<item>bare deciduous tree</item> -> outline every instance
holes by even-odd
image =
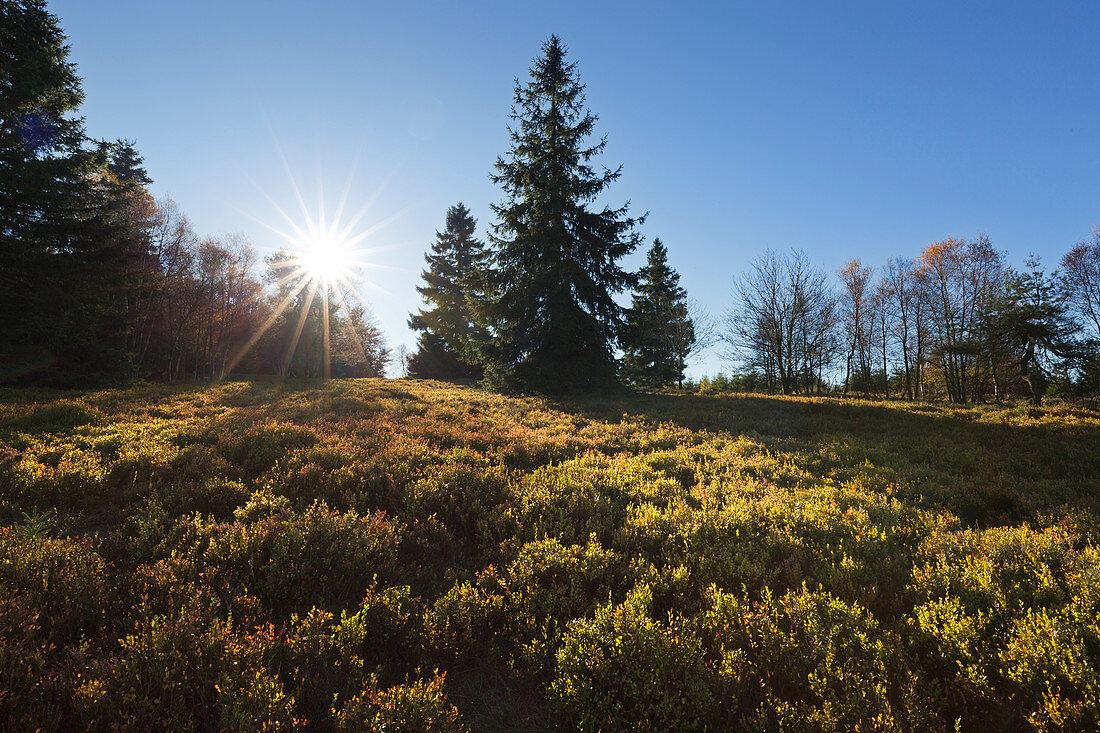
[[[887,262],[882,278],[882,287],[890,333],[897,345],[902,364],[902,372],[904,379],[904,398],[913,399],[915,395],[913,383],[916,312],[919,308],[919,284],[915,276],[912,260],[907,258],[896,259],[890,258]]]
[[[409,348],[404,344],[400,344],[396,349],[396,365],[398,369],[399,378],[404,378],[408,377]]]
[[[841,299],[842,320],[846,350],[844,393],[848,393],[853,381],[852,367],[854,358],[858,369],[858,381],[865,394],[869,386],[871,377],[870,357],[872,336],[874,324],[873,316],[871,279],[875,270],[870,267],[864,267],[858,259],[852,259],[838,273],[843,285]]]
[[[718,328],[709,311],[693,298],[688,298],[686,304],[687,318],[674,320],[670,325],[667,336],[670,350],[674,353],[678,363],[679,387],[683,385],[683,374],[689,362],[715,345],[719,340]]]
[[[749,270],[735,283],[733,290],[734,305],[724,318],[721,338],[729,348],[727,356],[745,368],[762,372],[770,389],[780,389],[784,394],[803,393],[819,390],[835,356],[836,300],[828,286],[825,273],[813,265],[803,251],[792,251],[783,255],[770,251],[753,261]]]
[[[1077,244],[1062,258],[1061,265],[1067,282],[1072,292],[1070,302],[1079,316],[1093,327],[1093,337],[1100,337],[1100,226],[1092,231],[1090,238]]]

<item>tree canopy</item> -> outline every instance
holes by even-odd
[[[632,304],[627,314],[622,343],[624,352],[623,369],[625,377],[633,383],[650,387],[660,387],[675,383],[682,383],[687,360],[696,342],[695,328],[688,309],[687,293],[679,284],[680,276],[667,262],[667,249],[659,239],[655,239],[647,255],[647,262],[640,274],[640,281],[633,294]]]
[[[1007,276],[1007,287],[994,300],[987,317],[988,339],[1002,361],[1009,361],[1017,366],[1021,377],[1028,386],[1032,403],[1038,405],[1046,393],[1052,373],[1075,353],[1074,335],[1078,327],[1069,316],[1067,304],[1070,294],[1063,280],[1043,272],[1038,258],[1030,257],[1023,272],[1010,271]]]
[[[503,188],[505,201],[492,207],[497,219],[489,238],[493,246],[492,296],[486,311],[494,335],[482,350],[490,382],[502,388],[554,392],[582,391],[606,387],[617,382],[612,347],[623,323],[623,310],[613,296],[635,283],[635,275],[619,266],[620,259],[634,250],[641,238],[633,229],[642,219],[628,216],[628,206],[598,208],[594,202],[620,174],[620,169],[596,171],[595,161],[605,148],[606,138],[590,141],[597,118],[587,108],[575,62],[566,61],[566,48],[557,36],[551,36],[534,62],[526,84],[515,84],[510,150],[497,161],[492,180]]]
[[[426,306],[409,318],[409,328],[419,332],[416,352],[409,357],[408,368],[411,377],[447,379],[464,378],[480,378],[482,370],[477,363],[476,347],[487,339],[487,333],[479,323],[477,309],[481,297],[486,266],[486,251],[483,243],[474,236],[476,221],[462,202],[448,209],[444,231],[436,233],[436,240],[425,257],[428,267],[421,275],[425,283],[417,288]]]
[[[57,20],[39,0],[5,2],[0,17],[3,62],[0,66],[0,283],[6,295],[0,301],[0,358],[5,374],[52,365],[53,372],[91,372],[125,369],[126,312],[116,306],[133,284],[128,261],[139,247],[131,218],[132,192],[112,174],[109,166],[118,159],[112,146],[89,141],[77,109],[83,98],[80,79],[69,57],[69,47]]]

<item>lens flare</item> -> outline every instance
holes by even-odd
[[[287,310],[292,307],[298,311],[298,321],[280,371],[285,376],[301,335],[310,308],[321,308],[323,336],[323,376],[329,379],[331,367],[330,303],[338,310],[366,303],[359,293],[363,285],[386,291],[365,277],[364,270],[383,267],[367,258],[379,249],[362,246],[365,240],[399,215],[393,215],[367,228],[360,228],[360,223],[381,189],[371,196],[357,213],[345,219],[344,214],[354,172],[355,165],[332,217],[327,216],[322,178],[318,173],[317,204],[315,209],[309,208],[276,139],[276,146],[300,210],[301,218],[296,220],[261,188],[261,192],[274,207],[287,229],[283,229],[255,217],[255,221],[282,240],[282,246],[276,248],[270,264],[279,274],[279,283],[283,297],[273,307],[267,320],[231,360],[226,375]],[[362,357],[363,348],[356,334],[350,334]]]
[[[348,281],[353,275],[356,264],[354,255],[346,240],[339,239],[336,234],[328,233],[302,243],[300,250],[294,253],[295,258],[292,262],[304,276],[318,281],[325,287]]]

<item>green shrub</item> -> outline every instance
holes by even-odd
[[[262,489],[251,494],[245,504],[234,510],[234,517],[239,523],[252,524],[264,519],[281,516],[286,516],[290,514],[290,502],[286,497],[274,494],[268,489]]]
[[[910,653],[921,667],[918,686],[925,708],[945,720],[956,720],[974,724],[987,718],[996,701],[994,688],[996,671],[991,658],[990,614],[984,613],[969,614],[957,597],[948,597],[930,601],[915,608],[909,620],[912,629],[910,635]]]
[[[1060,579],[1073,556],[1071,546],[1072,538],[1059,528],[1038,531],[1022,526],[997,528],[964,535],[959,542],[940,548],[950,554],[914,568],[911,581],[913,590],[925,598],[938,598],[953,595],[958,596],[969,613],[989,612],[1002,622],[1022,608],[1061,606],[1067,601],[1066,591]]]
[[[502,467],[493,465],[489,461],[466,456],[465,460],[449,461],[415,482],[406,489],[403,496],[403,514],[412,517],[435,517],[456,537],[466,539],[473,548],[490,546],[493,538],[484,535],[491,526],[489,519],[492,512],[508,498],[508,474]]]
[[[243,592],[261,599],[273,618],[284,619],[294,612],[303,612],[314,606],[333,610],[347,608],[357,603],[376,579],[388,579],[394,576],[399,535],[397,528],[381,514],[365,517],[353,512],[337,513],[319,502],[302,513],[270,514],[249,523],[236,523],[212,538],[205,557],[208,577],[231,595]]]
[[[623,604],[600,606],[592,619],[580,619],[570,624],[557,655],[557,673],[550,690],[562,712],[579,730],[611,733],[618,731],[653,730],[686,731],[705,729],[715,712],[715,700],[710,689],[711,676],[702,658],[702,651],[697,641],[675,625],[663,627],[649,617],[649,592],[644,587],[633,592]]]
[[[518,489],[520,519],[526,539],[555,538],[568,545],[584,542],[593,534],[609,545],[625,520],[627,508],[632,503],[643,501],[663,507],[684,491],[679,483],[663,476],[643,461],[587,456],[554,466],[540,468],[525,476]]]
[[[35,730],[45,725],[61,727],[69,720],[68,692],[59,673],[68,656],[68,648],[86,643],[108,620],[109,575],[105,562],[83,541],[50,538],[33,534],[25,528],[0,528],[0,717],[13,729]]]
[[[172,480],[178,482],[200,482],[208,480],[214,477],[230,477],[234,471],[234,465],[211,446],[204,443],[187,443],[168,461],[171,472]]]
[[[341,612],[338,621],[330,612],[313,609],[303,616],[292,615],[280,657],[284,683],[295,699],[299,719],[318,723],[329,720],[332,706],[340,707],[363,689],[369,678],[395,682],[404,679],[414,668],[420,653],[420,618],[406,587],[394,587],[380,591],[371,587],[355,613]]]
[[[369,482],[362,469],[362,458],[353,448],[346,446],[315,446],[295,451],[279,459],[262,480],[263,485],[274,493],[287,497],[298,507],[307,507],[315,501],[322,500],[334,507],[345,508],[356,506],[358,497]]]
[[[380,690],[374,680],[342,709],[335,713],[337,730],[350,732],[367,731],[383,731],[395,733],[463,733],[467,730],[461,723],[457,708],[447,703],[444,691],[444,675],[436,674],[432,679],[417,681]]]
[[[243,483],[217,476],[192,481],[175,481],[154,491],[153,495],[166,512],[171,515],[182,515],[198,513],[224,519],[231,517],[234,511],[249,499],[249,492]]]
[[[0,390],[0,728],[14,730],[368,728],[457,726],[452,701],[478,729],[930,730],[1096,730],[1100,630],[1100,417],[1087,410],[1022,410],[797,397],[663,394],[577,396],[563,402],[498,396],[445,384],[351,380],[328,384],[139,386],[89,395]],[[448,668],[448,679],[419,673]]]
[[[277,644],[270,626],[245,635],[235,631],[231,625],[215,619],[199,604],[192,604],[176,615],[145,618],[132,632],[118,641],[117,652],[94,659],[82,673],[74,694],[77,716],[83,727],[104,729],[193,731],[219,729],[289,730],[293,727],[292,702],[268,668]]]
[[[776,598],[765,590],[757,604],[716,590],[712,595],[712,603],[700,622],[700,631],[719,667],[723,683],[726,712],[738,716],[737,727],[744,730],[841,731],[895,730],[905,724],[905,709],[895,709],[890,690],[902,691],[903,666],[897,652],[879,630],[875,621],[862,609],[822,592],[800,590]]]
[[[215,530],[215,525],[198,515],[177,515],[169,513],[155,495],[132,507],[116,531],[110,534],[101,544],[100,549],[117,567],[133,569],[143,564],[150,564],[172,557],[192,557],[203,550],[210,536]]]
[[[3,428],[12,432],[45,433],[68,431],[84,426],[97,424],[103,420],[103,415],[96,409],[79,402],[61,400],[39,408],[29,414],[5,422]]]
[[[273,467],[279,459],[294,450],[308,448],[317,443],[318,437],[313,431],[296,425],[278,424],[263,424],[251,428],[239,435],[235,435],[223,444],[219,442],[219,447],[224,455],[236,464],[250,477],[256,477]]]
[[[1100,729],[1100,629],[1094,615],[1052,614],[1045,610],[1030,611],[1013,623],[1009,639],[999,655],[1006,676],[1019,687],[1027,709],[1029,720],[1037,730],[1064,731],[1082,731]]]
[[[995,714],[1017,716],[1045,707],[1051,712],[1035,714],[1047,721],[1071,715],[1060,706],[1067,700],[1084,699],[1082,692],[1038,691],[1035,675],[1047,675],[1045,682],[1072,690],[1084,684],[1079,677],[1065,670],[1055,676],[1056,664],[1029,659],[1029,653],[1047,654],[1030,642],[1036,635],[1028,631],[1041,626],[1052,634],[1065,633],[1067,640],[1080,637],[1058,619],[1093,614],[1090,589],[1098,573],[1095,552],[1089,547],[1079,554],[1073,548],[1073,538],[1058,526],[1040,532],[1023,526],[929,537],[925,553],[939,557],[914,567],[910,587],[923,601],[909,616],[911,654],[920,663],[922,696],[947,719],[960,719],[965,725],[978,726]],[[1014,672],[1004,668],[1005,639],[1015,639],[1012,653]]]
[[[0,603],[25,622],[40,627],[45,637],[57,643],[69,643],[93,632],[104,619],[111,579],[105,562],[86,541],[35,536],[20,528],[0,527]]]
[[[491,567],[479,574],[476,582],[459,583],[437,601],[427,616],[428,632],[433,648],[444,654],[439,661],[446,662],[453,656],[467,660],[479,656],[542,675],[549,673],[563,631],[569,621],[589,614],[598,604],[622,596],[628,586],[631,572],[627,562],[616,553],[605,550],[593,539],[588,545],[565,547],[555,539],[524,544],[516,559],[501,572]]]
[[[0,496],[20,506],[65,510],[83,510],[97,508],[112,499],[110,489],[105,480],[105,472],[98,454],[66,444],[37,452],[24,452],[0,461]]]

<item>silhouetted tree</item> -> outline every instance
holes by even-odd
[[[827,283],[825,273],[811,263],[804,252],[794,251],[784,255],[769,251],[753,261],[750,268],[735,282],[733,292],[734,303],[724,320],[721,337],[731,348],[729,356],[746,371],[762,373],[768,390],[780,389],[784,394],[807,393],[820,390],[836,357],[838,309],[837,300]]]
[[[436,233],[436,240],[425,257],[428,267],[422,274],[424,285],[416,287],[427,306],[409,318],[409,328],[419,332],[417,351],[408,358],[408,375],[419,378],[480,378],[483,370],[477,363],[477,345],[486,342],[487,332],[478,322],[475,312],[483,290],[483,282],[487,268],[486,253],[483,243],[474,237],[476,221],[465,206],[460,203],[448,209],[444,231]]]
[[[7,0],[0,5],[0,214],[0,287],[5,295],[0,301],[0,358],[6,363],[0,376],[53,364],[58,371],[116,373],[127,368],[125,302],[131,282],[125,279],[133,251],[126,246],[132,238],[128,220],[119,215],[120,189],[107,168],[111,149],[88,140],[76,111],[82,100],[81,81],[68,57],[69,47],[56,19],[39,0]]]
[[[640,281],[634,292],[631,307],[627,312],[622,344],[624,352],[623,365],[624,376],[633,383],[650,387],[660,387],[673,383],[682,384],[687,359],[695,343],[695,330],[689,313],[687,293],[679,284],[680,275],[667,264],[667,248],[656,238],[648,252],[647,263],[640,273]]]
[[[486,310],[494,338],[483,348],[489,381],[500,388],[558,392],[598,389],[617,382],[612,346],[622,325],[622,309],[613,296],[634,283],[634,276],[620,267],[618,261],[636,248],[640,237],[632,229],[642,220],[627,216],[628,207],[593,209],[594,200],[620,175],[619,169],[596,172],[592,163],[605,147],[606,138],[589,143],[597,118],[584,107],[584,91],[574,63],[566,62],[566,49],[557,36],[551,36],[531,69],[529,83],[516,82],[509,152],[497,160],[493,181],[502,186],[507,200],[492,208],[498,218],[490,238],[494,248],[493,297]]]
[[[1056,276],[1049,276],[1042,270],[1039,258],[1032,256],[1027,260],[1027,269],[1023,272],[1009,272],[1004,292],[994,298],[987,316],[986,329],[996,354],[1009,361],[1019,369],[1020,376],[1027,385],[1030,401],[1036,405],[1041,404],[1053,371],[1075,353],[1074,335],[1079,328],[1068,315],[1067,302],[1069,295],[1066,285]]]
[[[170,380],[178,379],[184,374],[188,366],[190,338],[195,316],[201,302],[201,291],[193,275],[199,239],[187,217],[169,197],[156,202],[155,218],[150,234],[150,249],[158,264],[157,276],[148,310],[138,327],[137,358],[145,374]]]
[[[333,319],[334,333],[332,352],[333,364],[332,371],[335,376],[344,377],[384,377],[386,368],[390,360],[390,351],[386,346],[384,337],[376,317],[371,310],[360,304],[354,304]]]
[[[111,157],[107,167],[111,174],[121,183],[141,186],[145,186],[153,182],[144,166],[144,159],[135,149],[133,141],[121,139],[108,146],[111,152]]]

